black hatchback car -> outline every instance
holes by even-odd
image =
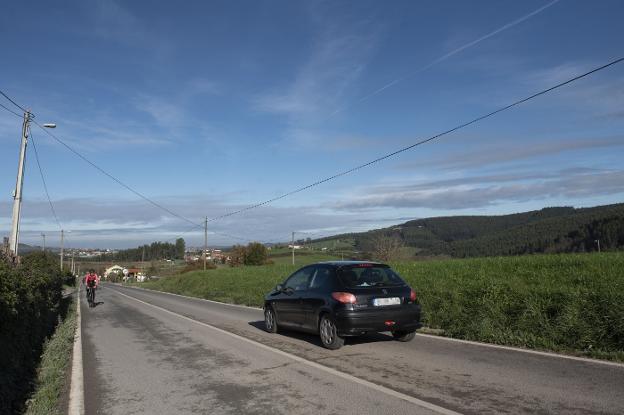
[[[288,277],[283,284],[278,284],[274,290],[265,296],[264,310],[266,330],[274,334],[280,327],[319,334],[324,348],[337,349],[343,345],[345,336],[356,336],[371,332],[379,332],[390,331],[396,340],[409,341],[414,338],[416,330],[421,327],[420,320],[420,306],[416,300],[416,294],[404,280],[387,265],[373,262],[351,261],[337,261],[313,264],[303,267]]]

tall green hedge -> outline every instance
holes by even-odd
[[[423,309],[424,322],[428,327],[442,329],[447,336],[479,341],[532,348],[571,352],[594,357],[624,360],[624,253],[619,253],[586,254],[530,255],[518,257],[501,257],[405,263],[394,264],[396,269],[416,290]]]
[[[69,281],[68,275],[60,272],[57,259],[52,255],[38,252],[23,257],[20,265],[15,268],[0,258],[0,414],[9,413],[19,413],[30,390],[35,376],[35,370],[41,354],[44,341],[53,331],[61,311],[62,289],[64,282]]]

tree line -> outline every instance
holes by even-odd
[[[185,242],[183,238],[178,238],[175,243],[161,242],[154,242],[134,248],[121,250],[115,253],[104,254],[94,258],[95,261],[149,261],[167,259],[183,259],[185,254]]]
[[[509,215],[493,216],[463,216],[419,219],[390,227],[362,233],[345,234],[323,239],[326,243],[336,239],[350,238],[354,240],[354,249],[364,253],[379,253],[382,242],[391,245],[392,250],[397,251],[396,246],[410,247],[417,256],[438,256],[467,257],[513,255],[540,253],[589,252],[598,251],[598,243],[601,250],[615,250],[624,249],[624,203],[590,208],[556,207]]]

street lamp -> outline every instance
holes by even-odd
[[[22,195],[24,173],[24,169],[30,122],[34,116],[29,111],[25,111],[24,116],[21,142],[16,185],[13,195],[14,199],[12,217],[12,225],[9,240],[9,250],[14,258],[18,258],[19,236],[19,230]],[[44,124],[43,126],[47,128],[55,128],[57,124]]]

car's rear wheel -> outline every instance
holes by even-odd
[[[415,331],[393,331],[392,334],[395,340],[397,340],[403,342],[408,342],[414,339],[416,334]]]
[[[276,333],[278,330],[277,322],[275,313],[273,309],[271,307],[267,307],[265,310],[264,314],[265,320],[265,328],[267,332],[272,333]]]
[[[337,328],[334,319],[330,315],[326,314],[321,317],[319,325],[319,333],[323,346],[329,349],[334,350],[338,349],[344,345],[344,338],[337,335]]]

